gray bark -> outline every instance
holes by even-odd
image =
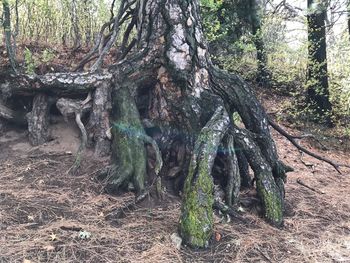
[[[34,97],[32,111],[26,115],[28,123],[29,139],[32,145],[34,146],[43,144],[47,142],[51,139],[49,128],[49,104],[48,97],[43,94],[39,94]]]
[[[8,57],[10,61],[10,64],[15,74],[16,72],[17,74],[17,64],[15,56],[15,52],[12,45],[11,40],[12,35],[11,32],[11,23],[10,8],[8,0],[3,0],[3,25],[5,37],[6,48]]]
[[[97,88],[103,83],[110,83],[112,79],[112,74],[108,73],[103,74],[83,73],[51,73],[39,76],[40,75],[13,75],[4,73],[0,74],[0,92],[3,97],[10,97],[14,95],[31,96],[40,93],[45,93],[49,95],[64,96],[68,96],[68,97],[80,95],[86,95],[91,91]]]
[[[111,88],[108,83],[104,83],[93,92],[92,104],[92,111],[89,118],[89,124],[88,122],[87,127],[89,134],[89,138],[95,145],[95,155],[100,157],[109,155],[111,146],[110,139],[110,132],[111,126],[109,121],[110,117],[110,112],[112,107],[111,102]]]

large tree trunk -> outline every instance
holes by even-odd
[[[101,116],[99,123],[106,123],[108,106],[102,107],[98,101],[97,90],[107,84],[113,87],[111,98],[112,106],[111,122],[112,132],[112,164],[105,171],[106,189],[113,193],[121,187],[133,187],[139,195],[148,190],[147,181],[147,163],[149,164],[148,175],[153,172],[162,177],[164,182],[169,177],[176,177],[179,186],[185,178],[181,216],[180,232],[186,244],[196,247],[207,247],[213,230],[212,210],[213,200],[213,190],[212,169],[219,144],[226,145],[228,149],[226,164],[232,170],[222,175],[222,187],[226,190],[228,205],[237,202],[238,172],[246,178],[248,174],[248,162],[254,173],[257,184],[257,190],[263,204],[264,216],[272,225],[281,226],[283,222],[283,205],[285,172],[286,168],[279,160],[274,142],[270,133],[266,114],[247,84],[238,76],[217,69],[211,62],[200,22],[198,1],[158,0],[136,1],[135,7],[123,0],[118,17],[122,20],[113,22],[113,36],[116,38],[120,31],[118,27],[123,19],[123,13],[128,13],[135,18],[124,21],[129,21],[125,43],[130,43],[117,62],[109,67],[109,73],[78,73],[62,75],[50,75],[33,78],[6,79],[1,85],[2,91],[9,96],[14,93],[25,95],[36,93],[54,94],[58,96],[70,96],[96,90],[94,95],[96,114]],[[112,44],[107,42],[92,70],[100,70],[104,56]],[[246,129],[240,129],[235,126],[232,117],[234,112],[239,112]],[[152,165],[153,152],[146,153],[145,144],[151,144],[156,153],[158,165]],[[236,159],[233,145],[240,147]],[[15,88],[9,92],[9,86]]]
[[[209,206],[212,194],[211,183],[204,187],[201,183],[210,174],[212,164],[203,158],[207,165],[205,169],[196,168],[180,159],[192,155],[192,161],[195,155],[205,156],[206,146],[202,149],[194,148],[194,141],[201,140],[200,131],[212,116],[215,110],[220,105],[224,105],[229,117],[237,110],[249,132],[245,132],[230,128],[232,135],[242,149],[254,171],[257,182],[257,190],[264,206],[264,213],[268,221],[275,225],[280,226],[283,221],[283,199],[284,195],[283,182],[285,178],[285,167],[278,159],[276,148],[269,131],[267,116],[247,85],[240,77],[223,72],[213,66],[210,60],[200,23],[198,1],[190,1],[186,2],[160,0],[149,2],[144,2],[138,14],[140,21],[138,31],[138,47],[139,53],[143,51],[142,60],[147,62],[145,66],[149,67],[149,61],[153,61],[153,73],[148,80],[150,101],[148,109],[144,114],[143,118],[148,118],[159,126],[162,132],[159,141],[165,163],[163,170],[164,175],[175,166],[182,164],[184,173],[188,176],[184,194],[184,200],[181,219],[181,234],[187,244],[197,247],[203,247],[207,245],[211,231],[210,216]],[[185,154],[181,156],[172,153],[178,149],[178,144],[186,148]],[[190,181],[192,177],[201,179]],[[208,199],[205,203],[202,194]],[[203,219],[203,212],[207,215]],[[194,165],[200,167],[200,163]],[[136,66],[137,71],[141,68]],[[203,201],[202,205],[197,203]]]
[[[327,63],[326,40],[325,18],[327,10],[325,1],[320,1],[308,0],[308,13],[307,17],[308,29],[308,56],[307,79],[307,99],[310,106],[320,117],[325,117],[326,122],[331,123],[329,113],[330,115],[332,108],[329,97]]]

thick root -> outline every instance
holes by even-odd
[[[203,248],[208,246],[213,230],[213,205],[214,201],[213,194],[213,180],[211,176],[211,172],[219,145],[229,125],[229,119],[225,110],[221,106],[215,113],[211,119],[201,131],[199,136],[196,142],[193,156],[191,160],[188,177],[186,178],[184,190],[184,195],[181,213],[180,226],[180,233],[183,239],[184,243],[192,247]]]
[[[39,94],[34,97],[32,111],[26,115],[28,123],[29,137],[31,144],[36,146],[44,143],[50,140],[51,136],[49,130],[49,105],[48,96],[44,94]]]
[[[237,158],[235,153],[234,146],[234,141],[232,136],[230,135],[226,135],[228,136],[225,136],[223,141],[224,147],[227,151],[227,158],[226,156],[227,164],[227,183],[225,191],[226,193],[226,201],[229,206],[234,206],[238,204],[239,200],[239,194],[241,183],[240,172]]]
[[[263,203],[264,215],[266,219],[270,223],[275,226],[281,226],[283,223],[283,192],[282,194],[280,188],[281,186],[276,183],[280,183],[280,181],[276,182],[272,172],[272,168],[263,156],[259,148],[254,141],[251,135],[246,131],[240,129],[236,127],[232,127],[233,135],[238,146],[242,148],[246,155],[249,163],[253,170],[256,178],[257,191],[259,196]]]
[[[145,134],[134,98],[131,93],[128,87],[123,87],[113,92],[115,92],[113,104],[113,121],[112,132],[113,138],[112,147],[114,166],[119,168],[109,177],[107,188],[115,190],[127,182],[132,182],[137,193],[139,193],[143,191],[145,187],[146,165],[146,151],[144,145],[144,138]]]

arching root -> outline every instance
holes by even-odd
[[[81,133],[81,143],[77,152],[76,157],[74,163],[71,168],[66,172],[75,176],[80,166],[83,154],[87,144],[87,133],[84,125],[81,120],[82,115],[90,110],[92,106],[91,99],[91,94],[89,93],[86,99],[83,101],[62,98],[57,101],[56,105],[58,109],[67,121],[67,118],[73,115],[75,116],[75,121]]]

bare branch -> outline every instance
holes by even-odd
[[[305,153],[317,159],[325,162],[333,166],[339,174],[343,174],[342,173],[339,168],[341,167],[345,167],[350,168],[350,165],[346,164],[340,164],[332,160],[312,152],[298,144],[293,136],[289,134],[281,127],[270,119],[269,120],[269,124],[278,132],[290,141],[296,148]]]

